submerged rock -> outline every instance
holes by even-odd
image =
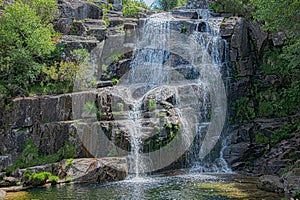
[[[126,178],[128,174],[128,168],[127,161],[125,157],[123,158],[112,157],[108,158],[86,158],[70,160],[64,160],[59,163],[58,168],[58,174],[61,179],[69,179],[73,181],[71,182],[78,183],[99,183],[122,180]]]

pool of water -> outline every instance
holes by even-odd
[[[26,191],[13,193],[8,193],[6,200],[43,199],[47,200],[52,199],[91,199],[112,200],[116,199],[127,200],[136,200],[151,199],[155,200],[159,199],[186,200],[223,200],[246,199],[258,199],[273,200],[283,198],[280,195],[263,191],[256,188],[256,183],[257,179],[252,177],[248,177],[232,174],[178,174],[176,175],[159,175],[140,178],[130,178],[126,180],[118,182],[103,184],[79,185],[67,185],[53,186],[46,188],[37,188]]]

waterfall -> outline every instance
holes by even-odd
[[[139,177],[146,173],[155,171],[164,168],[185,157],[193,167],[201,165],[201,171],[206,171],[203,159],[213,148],[219,140],[226,117],[226,94],[221,73],[225,55],[224,50],[226,44],[219,35],[219,28],[223,18],[210,18],[208,9],[202,9],[197,11],[199,17],[194,25],[194,29],[188,33],[182,33],[180,30],[182,26],[181,21],[173,17],[171,13],[162,13],[153,15],[145,20],[133,56],[130,66],[130,71],[121,79],[119,84],[112,89],[107,89],[108,93],[115,97],[114,105],[121,101],[127,109],[122,112],[126,115],[125,121],[123,115],[118,119],[118,111],[114,118],[128,130],[130,141],[130,151],[128,156],[130,165],[130,172],[133,177]],[[214,165],[209,171],[220,171]],[[219,161],[225,161],[220,157]],[[223,162],[222,166],[227,165]]]

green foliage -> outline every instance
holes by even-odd
[[[68,166],[72,166],[73,164],[73,162],[74,158],[71,158],[67,159],[66,163]]]
[[[70,144],[69,142],[66,142],[64,146],[60,148],[57,152],[51,155],[41,155],[38,153],[38,149],[36,145],[34,144],[32,140],[28,140],[23,151],[21,156],[15,161],[13,166],[9,167],[4,170],[9,174],[14,170],[18,168],[22,168],[34,166],[41,165],[58,162],[59,161],[67,158],[71,158],[75,156],[76,150],[75,146]]]
[[[147,152],[151,152],[159,149],[166,145],[175,138],[178,133],[180,129],[180,128],[179,124],[164,123],[164,127],[162,128],[158,126],[154,126],[154,129],[156,134],[152,137],[147,139],[145,142],[144,150]],[[167,136],[161,136],[162,131],[164,132],[162,133],[167,133]]]
[[[248,12],[251,7],[248,3],[248,0],[215,0],[211,5],[210,3],[209,8],[214,10],[219,13],[231,13],[234,15],[240,15],[244,16],[248,15]]]
[[[76,153],[76,149],[75,145],[72,144],[68,141],[66,141],[64,146],[63,147],[59,149],[58,153],[59,157],[59,161],[60,160],[67,158],[72,158],[74,157]]]
[[[165,11],[169,11],[176,7],[183,6],[186,4],[186,0],[155,0],[155,7],[153,8],[163,10]]]
[[[250,0],[251,4],[252,3],[255,8],[255,10],[253,14],[256,20],[264,22],[266,31],[267,30],[274,31],[278,31],[282,30],[287,31],[295,31],[299,32],[300,24],[300,15],[299,11],[300,7],[300,3],[299,1],[291,0],[274,0],[271,2],[268,0]]]
[[[59,179],[59,177],[54,175],[52,175],[49,177],[49,181],[51,182],[51,185],[54,185],[58,183]]]
[[[73,181],[73,179],[69,177],[67,177],[64,181],[65,183],[69,183]]]
[[[30,177],[30,183],[34,186],[40,186],[45,184],[47,180],[51,175],[51,173],[49,172],[42,172],[40,173],[33,173]]]
[[[299,109],[300,101],[300,62],[298,56],[293,56],[285,50],[293,48],[289,46],[285,46],[282,48],[272,48],[265,52],[264,56],[263,63],[260,67],[261,73],[268,75],[272,74],[284,80],[284,85],[275,88],[271,88],[264,91],[261,91],[256,94],[256,100],[259,104],[258,111],[258,117],[281,117],[294,114],[297,109]]]
[[[119,83],[119,79],[117,78],[113,78],[112,81],[113,85],[117,85]]]
[[[154,99],[150,99],[147,106],[148,111],[152,111],[156,109],[156,100]]]
[[[296,199],[299,199],[300,197],[300,192],[298,189],[297,191],[293,191],[292,193],[292,197]]]
[[[27,163],[31,162],[35,160],[39,157],[38,150],[38,149],[31,139],[26,143],[26,144],[21,156],[22,161],[26,163]]]
[[[5,7],[2,16],[0,19],[0,78],[1,89],[8,98],[17,95],[28,95],[30,85],[37,83],[41,72],[42,65],[46,63],[47,60],[56,47],[51,38],[56,35],[50,23],[56,16],[58,12],[56,0],[41,0],[37,1],[31,0],[17,0]]]
[[[237,123],[247,123],[253,120],[256,116],[254,108],[250,106],[250,99],[247,97],[243,97],[237,100],[237,101],[233,103],[232,108],[235,112],[236,116],[235,121]]]
[[[142,1],[138,0],[122,0],[123,6],[123,14],[126,18],[127,17],[139,18],[139,12],[143,10],[143,9],[147,9],[147,8],[146,4]]]
[[[107,15],[110,10],[111,10],[113,5],[110,3],[104,3],[101,5],[102,11],[103,13],[102,18],[106,23],[107,26],[111,25],[110,24],[108,20],[108,19]]]
[[[258,132],[255,136],[255,141],[258,143],[264,143],[262,144],[266,143],[269,143],[270,139],[264,135],[264,134],[259,132],[259,134]]]

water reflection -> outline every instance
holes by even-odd
[[[198,200],[220,200],[253,199],[264,199],[268,200],[281,199],[282,196],[272,193],[262,191],[256,188],[256,184],[257,178],[251,177],[247,177],[231,174],[225,174],[221,175],[215,174],[208,175],[200,174],[181,174],[173,176],[166,176],[159,175],[155,176],[134,178],[114,183],[87,185],[68,185],[55,187],[51,187],[43,189],[33,189],[26,192],[9,194],[6,200],[48,199],[85,199],[97,200],[95,199],[108,200],[120,199],[123,200],[155,200],[159,199]]]

